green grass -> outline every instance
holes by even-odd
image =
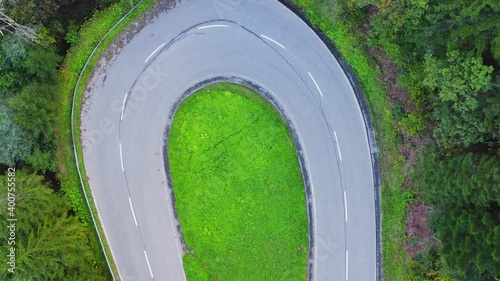
[[[90,212],[87,207],[80,184],[72,148],[71,125],[71,111],[73,92],[76,86],[78,77],[92,51],[104,36],[131,8],[137,1],[122,0],[101,11],[96,11],[93,16],[82,25],[80,29],[78,42],[70,48],[65,58],[60,71],[61,84],[60,117],[57,126],[57,136],[58,148],[56,153],[58,170],[58,177],[61,183],[61,187],[83,224],[87,226],[87,234],[91,245],[95,253],[95,267],[101,267],[106,279],[110,279],[107,267],[93,226],[91,221]],[[89,78],[97,62],[107,48],[120,33],[133,21],[153,6],[154,0],[146,0],[105,38],[88,65],[76,94],[75,117],[75,128],[79,128],[82,98]],[[87,178],[84,169],[81,145],[78,141],[77,148],[79,163],[83,173],[83,179]],[[97,219],[97,212],[90,197],[92,211]],[[104,240],[107,255],[111,258],[106,242]],[[76,138],[80,141],[80,131],[76,130]],[[90,189],[85,181],[87,192],[90,196]],[[99,228],[102,237],[104,238],[103,231]],[[115,276],[118,276],[114,265]]]
[[[311,23],[322,30],[336,46],[345,61],[353,68],[359,79],[363,93],[367,99],[377,132],[377,141],[381,155],[382,187],[382,216],[383,269],[385,280],[409,280],[410,268],[404,250],[406,246],[405,226],[406,210],[410,203],[413,195],[411,191],[403,191],[403,184],[405,177],[403,173],[403,160],[397,149],[399,142],[397,132],[395,128],[396,121],[391,111],[392,106],[379,78],[380,72],[368,58],[365,49],[363,49],[357,33],[350,26],[349,19],[341,20],[335,17],[335,11],[332,7],[334,1],[326,0],[291,0],[294,4],[298,5],[306,14]]]
[[[245,87],[224,83],[207,87],[187,98],[176,111],[170,133],[168,151],[177,209],[186,244],[193,252],[185,255],[183,261],[188,280],[233,280],[250,281],[307,280],[308,240],[308,223],[304,186],[292,137],[281,115],[263,98]]]

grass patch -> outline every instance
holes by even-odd
[[[351,27],[348,19],[341,20],[335,17],[336,12],[331,1],[327,0],[290,0],[302,9],[314,26],[320,28],[336,46],[342,57],[353,69],[357,75],[363,92],[368,101],[377,132],[377,142],[380,150],[381,158],[382,186],[382,234],[384,278],[388,280],[409,280],[410,269],[407,263],[405,249],[406,245],[405,222],[407,208],[411,202],[413,194],[409,191],[403,191],[403,184],[405,177],[403,173],[403,160],[397,149],[399,142],[397,132],[395,128],[396,121],[391,111],[392,106],[379,78],[379,71],[369,59],[360,41],[357,33]]]
[[[188,280],[307,280],[308,240],[308,223],[304,186],[292,137],[283,119],[273,106],[257,94],[244,87],[226,83],[222,83],[207,87],[187,98],[178,108],[171,127],[168,153],[176,201],[176,207],[186,243],[194,252],[184,255],[184,266]]]
[[[111,279],[96,233],[92,224],[91,217],[82,192],[73,152],[71,129],[71,113],[73,93],[80,73],[93,50],[103,38],[108,31],[139,1],[135,0],[123,0],[101,11],[96,11],[92,17],[81,26],[77,43],[71,47],[65,58],[60,71],[61,85],[60,90],[62,94],[59,104],[61,111],[56,135],[58,144],[57,155],[58,177],[61,183],[61,187],[82,222],[87,228],[87,235],[95,254],[95,266],[102,268],[103,278]],[[101,44],[90,61],[82,77],[82,82],[77,89],[75,111],[75,129],[80,127],[80,116],[82,99],[86,84],[98,60],[114,39],[133,21],[153,6],[154,0],[145,0],[103,40]],[[77,141],[77,150],[79,161],[79,165],[83,173],[83,179],[87,178],[84,169],[81,144]],[[90,197],[93,215],[97,218],[97,211]],[[80,141],[80,132],[78,128],[76,134],[76,139]],[[87,182],[85,182],[87,193],[91,194]],[[102,237],[104,237],[102,229],[98,229]],[[104,240],[106,251],[109,248]],[[107,255],[112,257],[108,250]]]

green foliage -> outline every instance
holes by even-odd
[[[484,109],[486,130],[491,133],[492,139],[496,140],[500,140],[500,94],[489,96],[488,101],[488,105]]]
[[[375,6],[379,9],[379,13],[371,17],[371,40],[373,45],[383,47],[404,69],[409,76],[424,78],[405,85],[418,90],[413,92],[419,111],[430,113],[426,116],[434,118],[437,122],[434,134],[439,144],[444,147],[468,146],[487,142],[499,142],[496,123],[500,120],[491,108],[495,106],[494,99],[489,97],[494,95],[491,78],[494,72],[493,65],[483,65],[483,58],[487,58],[487,64],[499,65],[499,57],[498,39],[500,35],[500,26],[497,21],[500,16],[500,5],[498,1],[468,0],[448,0],[444,1],[430,0],[403,0],[394,2],[376,1]],[[485,111],[489,113],[489,119],[485,121]],[[496,63],[491,58],[496,59]]]
[[[72,45],[76,44],[79,40],[78,29],[78,27],[71,23],[65,36],[65,40],[68,44]]]
[[[496,37],[500,35],[500,27],[497,20],[500,15],[500,5],[498,1],[468,0],[448,0],[444,1],[430,0],[406,0],[391,2],[378,0],[375,4],[379,9],[379,13],[372,20],[372,31],[374,42],[379,45],[383,46],[386,51],[397,60],[409,66],[414,63],[422,60],[425,54],[430,54],[443,59],[449,50],[459,50],[480,55],[484,52],[492,53],[494,57],[498,57],[498,48],[496,44]]]
[[[491,48],[496,36],[500,36],[500,26],[497,21],[500,16],[500,2],[493,0],[447,0],[445,1],[428,1],[431,3],[429,11],[426,15],[427,22],[423,28],[430,28],[429,39],[433,40],[438,44],[446,46],[448,50],[458,49],[459,50],[473,51],[478,55],[484,52],[495,53]]]
[[[11,159],[6,158],[8,163],[19,162],[29,162],[36,163],[36,170],[55,170],[54,159],[52,155],[55,147],[54,138],[54,126],[57,114],[57,91],[58,75],[56,69],[60,58],[55,52],[54,48],[38,46],[28,46],[20,42],[16,36],[9,36],[1,39],[1,45],[7,47],[0,52],[5,55],[0,70],[0,85],[2,89],[2,99],[8,101],[4,106],[4,111],[8,110],[13,112],[3,121],[5,124],[4,128],[13,128],[13,131],[9,132],[10,136],[0,141],[4,150],[10,151]],[[29,157],[31,147],[35,148],[39,156],[43,153],[44,157]],[[16,147],[14,141],[18,141],[20,145]]]
[[[295,0],[290,2],[292,2],[300,7],[307,7],[307,9],[303,9],[306,14],[308,18],[314,25],[319,26],[331,22],[328,20],[333,20],[339,13],[340,9],[335,1],[327,0]],[[321,28],[325,31],[327,29]]]
[[[491,45],[492,53],[494,57],[497,62],[500,62],[500,34],[499,34],[492,40]]]
[[[402,127],[405,132],[410,136],[415,136],[417,135],[426,128],[425,124],[424,123],[424,116],[422,112],[416,110],[409,113],[407,117],[403,118],[401,122]]]
[[[424,67],[425,78],[422,84],[432,91],[438,90],[438,95],[443,102],[450,101],[454,103],[452,107],[459,111],[466,111],[476,109],[478,105],[477,97],[478,93],[484,93],[491,89],[491,74],[493,70],[493,66],[484,66],[481,58],[477,58],[471,54],[464,55],[457,51],[451,51],[447,53],[447,57],[445,61],[440,61],[430,56],[426,56]]]
[[[0,140],[2,158],[0,162],[10,165],[27,162],[33,147],[49,152],[45,147],[53,145],[53,132],[45,126],[38,127],[41,122],[49,125],[54,123],[55,110],[53,97],[55,93],[54,87],[49,89],[44,85],[38,89],[37,85],[44,82],[48,85],[57,81],[57,74],[56,69],[58,58],[53,49],[47,50],[40,46],[28,46],[20,37],[13,35],[9,35],[1,38],[0,43],[0,55],[2,62],[0,66],[0,96],[2,100],[1,110],[2,118],[2,136]],[[42,130],[45,134],[43,138],[39,138]],[[41,101],[33,104],[34,100]]]
[[[205,88],[186,99],[176,112],[171,129],[168,151],[177,209],[186,244],[194,251],[183,258],[188,280],[305,280],[307,276],[308,238],[308,221],[303,183],[292,138],[285,123],[277,111],[258,95],[243,87],[229,84],[220,84]]]
[[[40,173],[44,174],[48,171],[56,171],[56,164],[55,159],[52,152],[42,151],[40,148],[36,147],[32,152],[30,156],[26,160],[29,165],[37,172],[42,172]]]
[[[0,43],[0,58],[2,62],[0,65],[0,73],[3,75],[0,75],[0,86],[3,88],[7,87],[11,88],[14,81],[9,76],[16,73],[10,70],[12,70],[14,64],[19,64],[26,56],[27,51],[28,47],[26,42],[20,36],[14,35],[5,35],[1,38]]]
[[[98,268],[94,267],[93,257],[86,231],[82,226],[77,217],[69,214],[70,207],[65,198],[54,192],[42,183],[42,177],[18,170],[15,176],[15,193],[16,197],[15,216],[18,220],[16,222],[16,272],[13,276],[7,272],[7,262],[1,262],[1,280],[82,280],[82,275],[87,280],[106,280]],[[0,201],[0,209],[7,210],[7,175],[2,175],[0,181],[4,192]],[[7,221],[6,212],[2,211],[0,215],[0,236],[8,237]],[[0,247],[3,258],[7,255],[10,246],[6,243],[2,243]]]
[[[2,3],[6,13],[17,22],[24,25],[27,24],[36,24],[41,23],[46,24],[49,20],[55,16],[60,5],[58,0],[3,0]]]
[[[425,0],[403,0],[392,3],[378,0],[375,5],[380,9],[378,15],[372,18],[371,22],[372,26],[372,43],[382,46],[385,51],[392,57],[396,59],[400,62],[406,62],[414,58],[428,50],[430,46],[428,41],[420,40],[426,36],[429,31],[423,29],[422,22],[429,7],[429,1]]]
[[[54,137],[53,134],[57,108],[55,102],[56,98],[52,96],[56,89],[53,85],[45,84],[33,84],[24,87],[20,93],[9,99],[9,104],[15,114],[14,119],[16,123],[24,130],[30,133],[31,136],[36,139],[41,139],[40,144],[50,144]]]
[[[11,115],[7,106],[1,103],[0,104],[0,163],[5,165],[12,166],[17,162],[22,162],[27,160],[30,154],[33,144],[33,140],[28,134],[13,123]]]
[[[399,121],[407,117],[406,112],[405,114],[403,105],[399,104],[397,104],[392,108],[391,113],[397,121]]]
[[[466,147],[472,144],[480,143],[491,137],[484,121],[484,116],[480,107],[480,100],[491,88],[491,74],[494,67],[483,65],[482,59],[474,56],[470,53],[465,55],[457,51],[449,51],[445,60],[439,60],[433,57],[427,56],[425,58],[424,69],[425,77],[422,84],[431,92],[436,92],[439,99],[434,112],[434,115],[438,122],[435,131],[435,135],[439,143],[446,147],[458,145]]]
[[[426,152],[415,169],[414,180],[425,196],[427,201],[437,209],[434,213],[433,227],[442,244],[441,253],[447,264],[460,280],[493,280],[500,275],[500,155],[491,156],[468,153],[463,155],[451,156],[441,156],[434,152]]]
[[[20,84],[23,86],[27,86],[28,82],[36,81],[41,83],[52,84],[56,82],[58,77],[57,70],[58,63],[61,61],[61,57],[57,55],[53,47],[32,46],[28,51],[26,58],[20,62],[19,67],[16,71],[22,75]]]

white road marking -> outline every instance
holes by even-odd
[[[122,108],[120,120],[123,120],[124,112],[125,108],[126,100],[128,96],[129,92],[127,92],[124,98]]]
[[[161,48],[166,44],[164,43],[163,43],[149,55],[145,61],[146,62]]]
[[[261,38],[262,37],[274,43],[284,49],[286,49],[286,47],[275,40],[265,35],[261,34]]]
[[[138,226],[138,225],[134,209],[132,203],[130,196],[129,198],[129,202],[131,210],[133,215],[134,221],[136,226]]]
[[[348,280],[349,273],[348,269],[349,271],[349,254],[347,250],[346,251],[346,281]]]
[[[144,249],[144,253],[147,263],[151,277],[152,278],[154,278],[153,275],[151,267],[149,261],[146,251]]]
[[[124,172],[124,166],[123,161],[122,148],[121,143],[119,143],[119,147],[120,159],[121,164],[122,172]]]
[[[230,27],[227,25],[218,24],[214,25],[210,25],[198,27],[199,30],[210,28],[226,27]]]
[[[323,99],[324,97],[324,96],[319,86],[313,76],[309,71],[308,73],[311,79],[315,85],[320,94]]]
[[[344,200],[345,216],[345,220],[347,223],[348,219],[347,200],[346,194],[346,191],[344,191]]]
[[[335,140],[337,147],[339,155],[340,160],[342,161],[342,157],[340,148],[337,136],[336,131],[334,131]]]

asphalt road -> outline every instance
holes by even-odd
[[[370,150],[365,126],[358,102],[349,82],[337,61],[317,35],[293,13],[277,1],[193,0],[178,3],[172,8],[160,13],[120,47],[110,62],[103,59],[89,85],[81,125],[85,167],[103,227],[122,280],[185,280],[182,264],[182,248],[173,211],[163,159],[164,133],[170,121],[169,116],[177,101],[188,89],[215,78],[238,82],[247,81],[259,86],[274,99],[295,128],[308,175],[310,194],[313,245],[311,274],[313,280],[323,281],[354,280],[376,280],[376,236],[374,183]]]

